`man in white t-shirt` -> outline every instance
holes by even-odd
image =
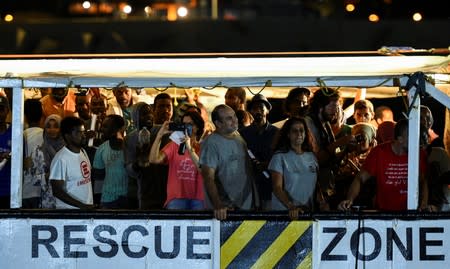
[[[56,208],[63,209],[89,209],[93,208],[93,196],[91,180],[91,165],[88,157],[86,153],[82,148],[85,138],[85,130],[83,121],[79,118],[75,117],[66,117],[61,122],[60,130],[66,144],[55,156],[51,163],[50,174],[49,178],[53,189],[53,194],[56,198]]]

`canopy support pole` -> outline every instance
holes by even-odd
[[[408,122],[409,120],[408,129],[408,183],[408,189],[407,210],[415,210],[418,208],[419,194],[419,152],[420,144],[419,146],[420,118],[420,97],[414,98],[414,97],[418,88],[414,87],[408,91],[409,101],[410,108]]]
[[[22,88],[14,87],[12,93],[13,91],[12,119],[12,139],[11,143],[12,147],[11,154],[11,197],[10,204],[11,208],[20,208],[22,205],[22,193],[23,171],[23,140],[24,118],[23,107],[24,109],[24,96]]]

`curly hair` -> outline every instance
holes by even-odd
[[[302,145],[302,151],[313,151],[314,147],[313,138],[311,133],[307,125],[305,118],[301,117],[294,117],[287,120],[282,127],[277,136],[275,141],[275,145],[274,150],[280,152],[288,152],[291,148],[290,140],[288,136],[291,129],[293,125],[297,123],[301,123],[304,127],[305,131],[305,137],[304,141]]]
[[[205,126],[205,122],[200,113],[196,111],[192,110],[188,111],[183,115],[183,116],[181,120],[183,120],[184,117],[190,117],[194,123],[197,127],[197,133],[195,134],[197,139],[200,140],[204,132]]]
[[[320,109],[321,108],[325,107],[327,105],[332,101],[336,100],[340,100],[340,93],[337,89],[329,88],[322,88],[316,91],[315,91],[313,96],[310,101],[310,111],[313,113],[318,113]]]

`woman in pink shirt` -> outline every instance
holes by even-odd
[[[204,132],[205,122],[198,111],[188,111],[181,118],[182,124],[177,126],[183,128],[181,140],[177,141],[168,121],[163,124],[158,132],[150,152],[150,162],[157,164],[169,164],[169,171],[167,185],[167,199],[165,203],[165,208],[175,210],[200,210],[204,209],[204,199],[203,180],[199,169],[198,156],[200,149],[200,140]],[[165,147],[160,150],[161,138],[168,133],[172,133],[171,140]]]

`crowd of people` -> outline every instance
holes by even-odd
[[[386,106],[375,107],[368,99],[355,100],[351,117],[355,124],[350,124],[339,90],[325,87],[315,91],[300,87],[291,89],[283,103],[285,119],[273,124],[267,120],[273,106],[263,94],[256,94],[247,102],[246,89],[238,87],[228,88],[223,104],[218,105],[209,113],[194,90],[185,89],[186,98],[175,107],[173,98],[165,92],[158,93],[152,104],[141,100],[130,87],[118,86],[112,90],[114,97],[108,100],[98,88],[75,91],[64,88],[52,88],[42,92],[40,99],[25,99],[24,112],[26,126],[24,130],[23,157],[22,208],[178,210],[213,210],[215,218],[225,220],[229,212],[241,210],[286,211],[290,218],[297,219],[300,213],[336,210],[350,210],[355,206],[373,210],[398,211],[407,209],[408,183],[408,120],[399,118],[396,123],[392,110]],[[433,130],[433,115],[428,107],[421,106],[421,141],[416,142],[420,155],[420,197],[418,210],[437,211],[450,211],[450,161],[442,140]],[[10,173],[11,125],[8,121],[10,102],[6,95],[0,95],[0,208],[10,208]]]

